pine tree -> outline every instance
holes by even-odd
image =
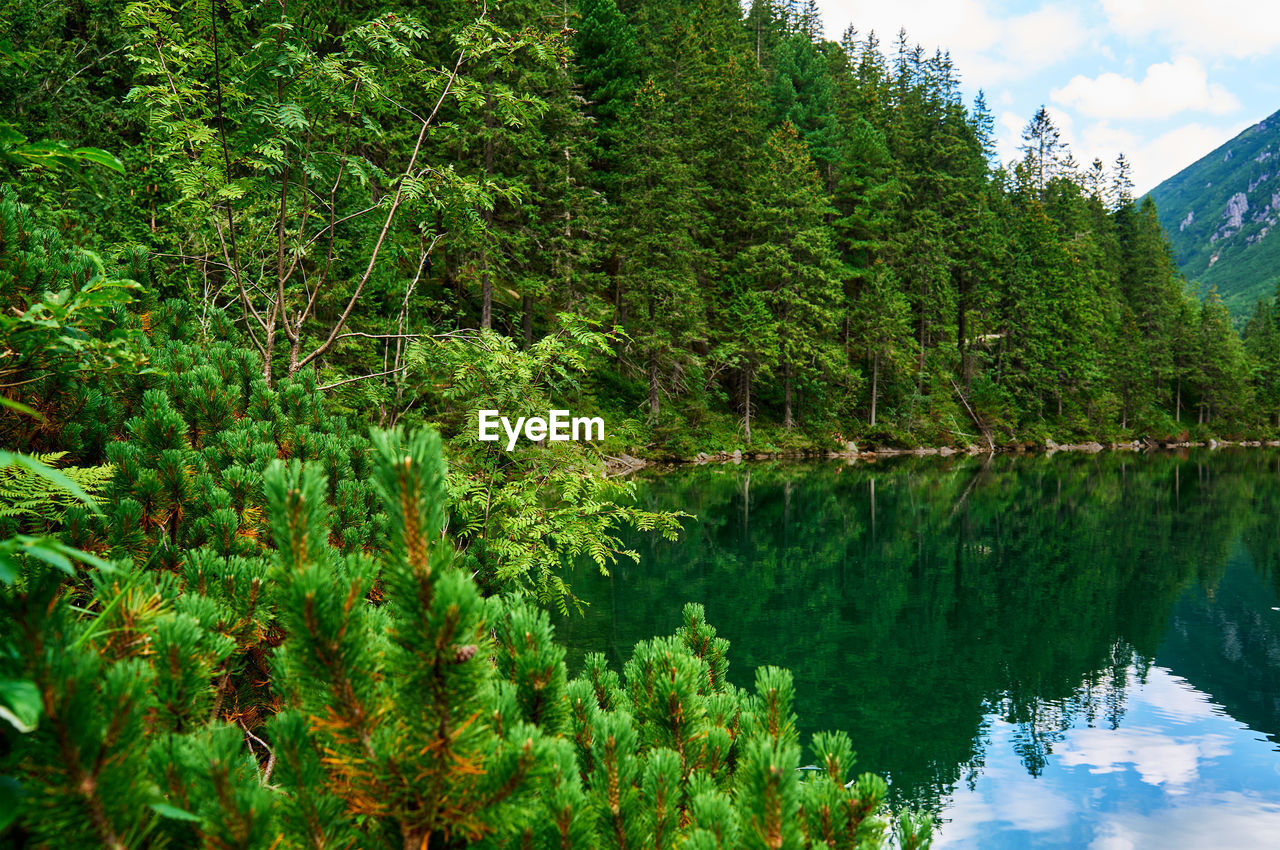
[[[1119,210],[1131,205],[1133,198],[1133,186],[1130,163],[1122,151],[1117,156],[1113,170],[1110,198],[1113,210]]]
[[[792,676],[773,667],[758,670],[753,692],[729,684],[728,644],[706,621],[702,606],[687,605],[677,634],[639,643],[618,676],[597,656],[587,658],[582,679],[569,680],[547,616],[515,597],[482,597],[445,536],[447,476],[438,433],[373,432],[373,476],[388,522],[385,544],[346,554],[333,547],[323,465],[272,460],[264,475],[274,551],[254,558],[255,584],[281,638],[268,672],[274,699],[253,704],[223,698],[218,671],[235,654],[234,623],[217,588],[228,582],[192,570],[221,558],[206,548],[193,553],[184,590],[170,571],[96,561],[77,606],[65,598],[62,571],[39,563],[27,566],[23,580],[1,587],[5,722],[20,726],[0,762],[26,786],[26,800],[15,816],[20,838],[85,846],[125,847],[155,840],[182,846],[427,846],[454,840],[494,847],[778,846],[883,846],[891,822],[883,806],[885,783],[867,775],[849,781],[852,754],[844,736],[819,735],[813,742],[821,773],[800,772]],[[926,846],[929,820],[905,814],[896,828],[914,847]]]
[[[783,39],[778,45],[771,59],[772,77],[772,121],[775,126],[790,124],[801,134],[824,177],[824,182],[830,185],[836,158],[834,91],[826,60],[815,45],[807,32],[802,31]]]
[[[1200,301],[1189,293],[1184,293],[1180,300],[1174,326],[1171,355],[1174,372],[1175,394],[1174,401],[1175,421],[1181,424],[1183,411],[1191,407],[1191,394],[1201,383],[1199,349],[1198,343],[1201,307]]]
[[[1254,389],[1254,396],[1268,419],[1274,413],[1277,427],[1280,427],[1280,311],[1277,307],[1277,300],[1274,296],[1271,300],[1259,300],[1245,327],[1243,338],[1245,349],[1249,357]]]
[[[65,419],[62,409],[81,381],[91,375],[105,375],[126,366],[136,366],[140,334],[126,307],[144,292],[135,277],[145,279],[140,256],[130,251],[125,269],[111,267],[95,252],[79,247],[69,238],[72,234],[42,221],[43,215],[18,199],[12,187],[0,187],[0,314],[0,387],[11,401],[22,404],[59,424]],[[0,420],[0,443],[31,449],[36,430],[8,415]]]
[[[1042,105],[1022,133],[1023,144],[1019,147],[1024,156],[1021,166],[1025,169],[1027,177],[1038,196],[1043,197],[1050,180],[1059,175],[1064,169],[1064,161],[1068,153],[1065,145],[1061,140],[1059,131],[1048,112],[1046,107]]]
[[[1117,211],[1121,256],[1119,292],[1127,308],[1133,312],[1137,335],[1130,339],[1132,356],[1150,383],[1139,392],[1145,403],[1167,403],[1171,365],[1171,334],[1181,283],[1172,256],[1170,247],[1156,218],[1154,203],[1146,197],[1138,208],[1130,204]]]
[[[830,368],[836,360],[831,343],[841,288],[833,235],[824,222],[830,208],[806,146],[795,127],[787,123],[771,135],[763,164],[752,191],[753,246],[740,253],[739,272],[750,281],[770,311],[777,329],[766,337],[776,339],[776,362],[760,364],[775,371],[783,383],[783,427],[794,427],[794,390],[797,376],[815,365]]]
[[[1228,420],[1237,419],[1250,405],[1249,388],[1245,378],[1244,353],[1238,336],[1232,328],[1230,317],[1215,288],[1211,288],[1204,300],[1201,310],[1200,339],[1200,372],[1202,383],[1199,420],[1201,424],[1212,424],[1217,416]]]
[[[881,263],[873,269],[871,275],[865,279],[851,306],[853,317],[850,328],[851,337],[866,353],[868,362],[868,424],[874,428],[877,423],[877,412],[887,375],[908,366],[912,353],[911,344],[912,340],[908,331],[910,320],[909,303],[895,283],[888,268]]]
[[[652,423],[660,418],[662,397],[673,373],[679,368],[702,307],[695,269],[702,256],[696,240],[701,214],[696,178],[684,157],[686,143],[674,135],[674,117],[668,94],[651,79],[641,88],[627,124],[626,142],[621,152],[623,177],[619,187],[622,198],[613,227],[617,248],[614,301],[618,322],[629,330],[648,388],[648,416]]]
[[[573,47],[574,61],[587,103],[585,111],[597,120],[599,135],[606,152],[618,142],[618,124],[633,102],[635,91],[641,81],[640,58],[634,30],[613,0],[580,0],[578,7],[580,16],[574,36]]]

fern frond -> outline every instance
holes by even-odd
[[[0,468],[0,518],[17,518],[36,524],[62,523],[67,508],[80,502],[77,496],[43,476],[24,466],[13,465]],[[65,479],[69,479],[85,494],[94,499],[102,494],[114,473],[114,466],[107,464],[102,466],[82,467],[66,467],[58,470]],[[67,452],[49,452],[30,456],[39,463],[54,468]]]

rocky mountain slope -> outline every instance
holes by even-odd
[[[1205,290],[1214,284],[1235,316],[1247,315],[1257,299],[1272,295],[1280,275],[1280,148],[1280,111],[1241,132],[1238,136],[1159,185],[1150,193],[1158,208],[1159,217],[1173,244],[1178,265],[1189,280],[1200,282]]]

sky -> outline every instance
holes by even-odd
[[[1110,166],[1121,151],[1131,160],[1136,193],[1144,193],[1253,124],[1280,109],[1280,0],[893,0],[818,0],[827,36],[836,41],[851,23],[862,33],[874,29],[883,45],[892,45],[901,26],[906,28],[910,40],[931,52],[938,47],[951,52],[969,101],[981,88],[995,116],[1001,160],[1016,159],[1023,129],[1040,105],[1046,105],[1079,164],[1086,165],[1097,156]]]

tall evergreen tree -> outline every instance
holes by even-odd
[[[794,426],[794,391],[797,377],[807,371],[829,369],[838,362],[833,332],[837,325],[837,307],[841,288],[839,264],[835,253],[833,234],[825,222],[829,210],[828,201],[805,145],[796,128],[787,122],[770,136],[762,165],[753,186],[751,218],[754,243],[739,255],[739,271],[762,296],[776,323],[777,361],[774,365],[783,385],[783,427]],[[743,405],[750,406],[749,396]]]
[[[1064,166],[1064,160],[1068,152],[1046,107],[1042,105],[1022,132],[1022,144],[1020,148],[1023,154],[1022,167],[1030,183],[1038,195],[1043,197],[1050,180],[1059,174]]]
[[[702,308],[695,270],[701,255],[696,239],[701,224],[696,175],[683,158],[687,142],[674,134],[673,111],[666,92],[651,80],[642,86],[626,123],[626,140],[620,155],[623,176],[619,187],[621,198],[613,228],[617,251],[614,297],[617,320],[629,331],[648,386],[648,416],[652,423],[661,415],[661,400],[687,359],[688,343]]]

